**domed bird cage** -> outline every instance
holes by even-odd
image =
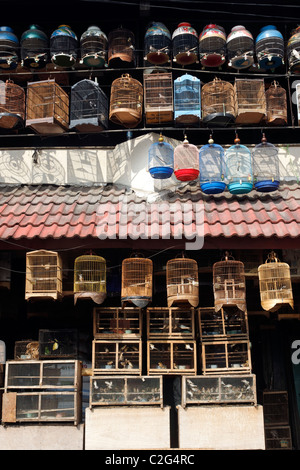
[[[267,111],[266,122],[268,125],[283,126],[287,124],[287,94],[285,89],[279,85],[278,81],[273,81],[273,82],[266,91],[266,107]]]
[[[260,144],[257,144],[254,148],[252,154],[253,166],[254,186],[257,191],[264,192],[269,192],[277,190],[280,184],[278,151],[276,147],[272,144],[267,142],[265,135],[264,133]]]
[[[112,68],[116,68],[131,67],[135,65],[135,38],[134,33],[126,29],[120,28],[111,31],[108,35],[108,66]]]
[[[164,72],[159,73],[144,74],[144,105],[146,124],[159,124],[173,121],[173,90],[172,73]]]
[[[245,146],[240,144],[240,140],[237,135],[234,144],[225,151],[225,176],[227,183],[227,187],[230,193],[235,194],[244,194],[250,192],[253,186],[253,179],[252,158],[250,150]]]
[[[161,65],[165,64],[170,61],[172,45],[172,41],[170,32],[163,23],[154,21],[149,26],[145,34],[144,43],[144,60],[150,63],[150,64]]]
[[[160,134],[159,140],[151,145],[149,150],[148,157],[148,167],[150,175],[155,179],[166,179],[171,177],[173,173],[174,169],[174,150],[172,146],[164,141],[163,136]]]
[[[111,89],[109,115],[109,119],[113,122],[128,128],[134,128],[141,122],[143,111],[143,87],[141,83],[135,79],[134,79],[128,74],[123,74],[122,77],[117,79],[112,82]]]
[[[300,71],[300,26],[299,26],[293,30],[287,44],[287,57],[288,61],[289,71],[295,73],[299,73]]]
[[[52,298],[56,300],[62,296],[62,261],[59,254],[56,252],[44,250],[36,250],[26,254],[26,284],[25,299],[27,300],[33,298]]]
[[[260,32],[255,41],[255,50],[258,63],[259,67],[266,70],[272,70],[281,66],[284,62],[284,40],[282,34],[278,31],[276,27],[272,25],[269,25],[262,28]]]
[[[29,29],[24,32],[23,33],[20,40],[21,52],[21,65],[30,68],[38,70],[43,68],[46,66],[48,59],[48,48],[49,48],[47,35],[36,25],[30,25]]]
[[[152,301],[153,270],[153,264],[151,260],[140,256],[134,256],[130,258],[124,259],[122,263],[122,274],[121,297],[122,303],[132,303],[138,307],[143,308]]]
[[[61,25],[50,35],[50,54],[52,63],[60,67],[70,67],[75,65],[77,59],[78,49],[78,40],[76,35],[68,25]]]
[[[14,33],[12,28],[7,26],[2,26],[0,29],[0,69],[13,70],[18,66],[19,56],[19,41],[17,37]]]
[[[218,79],[220,78],[215,78],[214,80],[202,86],[201,96],[202,110],[202,122],[207,125],[224,126],[233,122],[234,122],[236,113],[235,108],[235,94],[233,85],[229,82]]]
[[[81,58],[80,62],[89,67],[103,68],[106,65],[107,57],[108,39],[104,32],[97,26],[91,26],[80,36],[80,50]]]
[[[292,287],[290,272],[290,266],[286,263],[282,262],[276,257],[276,253],[272,251],[268,256],[266,262],[258,267],[259,286],[260,292],[261,305],[264,310],[274,312],[278,310],[282,305],[287,304],[293,309],[294,305]]]
[[[235,123],[241,125],[254,124],[258,124],[266,117],[266,101],[264,79],[236,79],[234,86],[235,93],[236,113]]]
[[[186,74],[174,80],[174,114],[175,124],[181,126],[195,126],[199,124],[201,119],[201,81],[196,77]]]
[[[244,264],[240,261],[236,261],[227,251],[224,258],[220,261],[213,264],[213,282],[214,300],[215,310],[218,311],[225,306],[236,306],[242,311],[246,312],[246,285],[245,281]]]
[[[211,135],[207,145],[202,146],[199,152],[200,185],[201,191],[207,194],[216,194],[221,193],[226,189],[226,184],[224,180],[225,174],[225,162],[224,157],[225,153],[223,147],[219,145],[214,143]]]
[[[180,65],[190,65],[198,61],[198,54],[199,46],[198,35],[195,29],[187,22],[181,22],[175,30],[172,35],[172,39],[173,61]]]
[[[198,307],[199,299],[198,263],[195,260],[183,257],[176,257],[176,258],[168,261],[166,265],[167,303],[170,308],[172,305],[189,304],[194,307]]]
[[[199,37],[199,52],[200,60],[201,64],[205,67],[219,67],[225,63],[226,57],[226,36],[224,28],[220,26],[213,24],[209,24],[204,28]]]
[[[96,81],[84,79],[72,85],[71,92],[70,115],[70,128],[75,128],[81,132],[98,132],[108,127],[108,99],[107,97]]]
[[[174,151],[174,173],[178,181],[192,181],[197,179],[199,175],[199,153],[198,148],[194,145],[189,143],[186,136],[185,137],[183,143],[177,146]]]
[[[227,49],[228,65],[238,70],[245,69],[253,65],[254,61],[254,39],[251,33],[242,25],[239,25],[232,28],[231,32],[227,38]]]
[[[0,128],[12,129],[19,126],[23,126],[25,119],[25,92],[23,88],[15,84],[11,80],[7,80],[5,83],[0,81]]]
[[[76,303],[77,299],[86,298],[92,299],[95,303],[100,304],[105,300],[107,294],[106,287],[106,261],[103,257],[90,253],[91,254],[82,255],[76,258],[74,264],[74,303]]]

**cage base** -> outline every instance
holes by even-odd
[[[175,62],[181,65],[190,65],[197,62],[198,56],[197,58],[197,54],[189,52],[181,52],[175,56]]]
[[[244,111],[246,112],[241,112],[236,116],[235,123],[240,125],[247,124],[245,125],[252,124],[258,124],[262,121],[265,116],[265,113],[261,111]]]
[[[159,110],[157,111],[147,111],[145,114],[146,120],[146,124],[159,124],[163,123],[172,122],[173,120],[173,111],[167,111]]]
[[[125,127],[136,127],[141,121],[141,117],[140,112],[138,112],[132,109],[128,108],[119,108],[110,112],[109,119],[116,124],[122,125]]]
[[[271,312],[275,312],[280,309],[283,305],[290,305],[291,308],[294,309],[294,304],[293,300],[287,299],[281,299],[277,298],[279,299],[272,299],[264,301],[261,301],[261,305],[264,310],[267,311]]]
[[[151,301],[152,299],[149,297],[132,297],[126,296],[128,297],[121,297],[121,300],[122,304],[128,303],[132,303],[139,308],[143,308],[147,306]]]
[[[194,296],[187,294],[181,294],[183,295],[169,296],[167,300],[168,306],[168,307],[177,306],[188,306],[197,307],[199,303],[199,298],[198,296]]]
[[[147,54],[146,59],[149,63],[157,65],[161,65],[165,64],[170,61],[170,58],[168,54],[161,52],[151,52]]]
[[[89,67],[93,67],[102,68],[105,66],[105,59],[97,54],[88,54],[84,56],[83,55],[82,60],[83,64]]]
[[[191,126],[195,126],[199,125],[201,119],[199,116],[191,114],[183,114],[178,116],[177,117],[175,113],[175,125],[181,126],[182,125]]]
[[[251,191],[253,187],[253,185],[252,183],[244,182],[241,183],[239,182],[228,183],[228,189],[231,194],[245,194]]]
[[[23,123],[23,119],[19,115],[11,113],[4,113],[0,112],[0,128],[11,129],[15,128]]]
[[[204,56],[201,60],[201,64],[206,67],[218,67],[222,66],[225,62],[225,58],[224,55],[215,53],[211,54],[209,54]]]
[[[40,134],[59,134],[64,133],[67,129],[68,128],[58,123],[53,121],[49,122],[40,122],[37,120],[27,120],[26,123],[26,127],[30,127],[31,128],[36,132]]]
[[[55,65],[56,65],[60,67],[70,67],[74,66],[76,62],[76,58],[72,55],[70,54],[60,53],[53,56],[52,55],[51,62]]]
[[[265,56],[261,59],[258,62],[260,68],[265,70],[274,69],[282,65],[283,64],[283,60],[282,57],[274,55],[275,56],[266,55],[268,56]]]
[[[235,116],[229,113],[213,113],[208,115],[203,118],[203,123],[206,124],[210,125],[212,124],[216,126],[226,126],[226,125],[234,122],[235,118]]]
[[[269,192],[277,190],[280,184],[281,183],[277,180],[270,180],[270,179],[268,180],[260,181],[255,183],[255,185],[254,185],[256,190],[262,192]]]
[[[283,126],[287,125],[287,119],[281,116],[275,116],[267,120],[267,124],[271,126]]]
[[[18,64],[18,59],[16,56],[6,57],[1,57],[0,55],[0,69],[11,70],[13,70],[17,68]]]
[[[238,70],[243,69],[245,69],[253,65],[254,61],[254,60],[253,56],[247,55],[241,55],[231,58],[230,62],[230,66]]]
[[[129,67],[134,66],[134,59],[131,55],[125,54],[116,54],[111,56],[108,60],[108,63],[109,67],[114,68],[118,68]]]
[[[201,191],[207,194],[217,194],[221,193],[225,190],[226,186],[226,184],[222,182],[218,182],[216,181],[214,182],[208,182],[200,184],[200,187]]]
[[[103,130],[107,128],[99,122],[97,118],[94,119],[81,119],[70,121],[70,128],[74,128],[79,132],[87,133],[98,132]]]
[[[75,305],[78,299],[92,299],[94,302],[98,304],[102,304],[106,298],[107,296],[107,294],[103,292],[104,293],[86,292],[75,292],[74,295],[74,305]]]
[[[154,167],[150,169],[149,168],[149,172],[153,179],[166,179],[171,177],[173,173],[173,168],[165,167]]]
[[[22,62],[23,66],[27,68],[32,68],[36,70],[41,69],[42,69],[46,66],[47,62],[47,59],[46,54],[41,54],[43,55],[29,56],[24,58]]]
[[[183,170],[178,170],[174,171],[174,173],[176,177],[179,181],[192,181],[198,178],[199,174],[199,170],[193,169],[181,169]]]

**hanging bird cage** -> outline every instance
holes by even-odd
[[[69,95],[53,80],[44,80],[46,81],[28,82],[27,87],[26,110],[26,126],[32,128],[37,132],[43,134],[53,134],[62,133],[69,128]]]
[[[2,26],[0,29],[0,69],[10,70],[14,70],[18,66],[19,56],[19,41],[17,37],[13,32],[12,28],[6,26]]]
[[[30,25],[29,29],[25,31],[22,35],[20,40],[21,54],[21,65],[29,68],[36,69],[41,69],[45,67],[47,63],[48,59],[48,38],[46,34],[36,25]]]
[[[130,67],[135,65],[135,38],[134,33],[126,29],[119,28],[112,31],[108,34],[108,66],[112,68]]]
[[[199,52],[200,60],[201,64],[205,67],[219,67],[225,63],[226,57],[226,36],[224,28],[220,26],[213,24],[209,24],[204,28],[199,37]]]
[[[287,44],[287,57],[288,61],[289,71],[293,73],[299,73],[300,71],[300,26],[297,27],[297,28],[293,30]]]
[[[276,27],[272,25],[269,25],[262,28],[260,32],[255,41],[255,49],[256,55],[258,62],[258,66],[262,69],[268,70],[272,70],[281,66],[284,62],[284,40],[282,34],[278,31]]]
[[[61,25],[50,35],[50,54],[52,63],[60,67],[70,67],[75,65],[77,57],[78,49],[78,40],[76,35],[71,29],[68,25]]]
[[[287,124],[287,94],[285,89],[281,87],[277,81],[274,81],[269,87],[266,91],[265,95],[266,97],[266,108],[267,112],[266,121],[268,125],[282,126]]]
[[[253,186],[253,181],[252,158],[250,150],[245,146],[240,144],[240,139],[236,136],[233,146],[229,147],[225,152],[225,176],[227,183],[227,187],[230,193],[235,194],[244,194],[250,192]]]
[[[174,173],[178,181],[192,181],[197,179],[199,175],[199,153],[198,148],[194,145],[189,143],[186,136],[183,142],[177,146],[174,151]]]
[[[0,364],[5,364],[6,362],[6,345],[4,341],[0,340]]]
[[[108,41],[107,37],[103,31],[97,26],[91,26],[80,36],[80,48],[81,58],[80,62],[89,67],[94,67],[101,68],[105,66],[107,61],[107,55]]]
[[[20,125],[24,125],[25,115],[25,92],[23,88],[15,84],[11,80],[7,80],[5,83],[0,81],[0,128],[12,129]]]
[[[171,35],[169,31],[163,23],[159,22],[152,22],[149,26],[146,32],[144,40],[144,60],[150,63],[150,64],[161,65],[165,64],[170,61],[172,42]]]
[[[214,263],[213,268],[213,286],[215,310],[218,311],[225,306],[235,306],[245,313],[246,309],[246,288],[244,268],[244,264],[240,261],[235,260],[226,251],[225,258],[218,262]]]
[[[277,190],[280,184],[278,151],[276,147],[272,144],[267,142],[265,135],[264,133],[260,144],[257,144],[253,150],[252,155],[253,165],[254,181],[254,185],[256,190],[262,192],[269,192]]]
[[[186,304],[188,303],[194,307],[197,307],[199,300],[198,266],[195,260],[182,257],[167,261],[166,270],[167,295],[168,307],[170,307],[174,304]]]
[[[190,65],[198,61],[198,54],[199,46],[198,35],[195,29],[187,22],[181,22],[178,26],[173,33],[172,36],[173,61],[180,65]]]
[[[292,309],[294,308],[294,304],[290,271],[290,266],[286,263],[282,262],[276,257],[276,253],[272,251],[268,256],[266,262],[258,267],[258,272],[260,293],[261,305],[264,310],[274,312],[280,308],[284,304],[289,304]]]
[[[173,147],[169,144],[165,142],[162,135],[160,135],[158,142],[153,143],[150,147],[148,155],[148,166],[149,172],[152,177],[156,179],[166,179],[171,177],[173,173],[174,169],[174,151]]]
[[[125,303],[127,302],[132,303],[138,307],[141,308],[145,307],[152,299],[153,269],[153,265],[152,260],[137,256],[129,258],[123,260],[122,265],[122,276],[121,297],[121,301]]]
[[[215,78],[214,80],[204,85],[203,85],[201,93],[202,113],[202,119],[203,123],[208,125],[225,126],[235,121],[235,94],[233,85],[231,83]]]
[[[252,35],[244,26],[239,25],[232,28],[231,32],[227,38],[227,47],[228,65],[238,70],[245,69],[253,65],[254,61],[254,40]]]
[[[62,293],[62,262],[60,256],[57,252],[42,250],[37,250],[26,254],[26,288],[25,299],[27,300],[31,298],[49,298],[58,299]]]
[[[187,126],[192,125],[199,125],[201,118],[201,81],[196,77],[186,74],[174,80],[174,117],[176,125],[183,125]]]
[[[258,124],[266,117],[266,101],[265,92],[264,79],[236,79],[234,87],[235,91],[236,115],[235,123],[241,125],[246,124]]]
[[[112,82],[111,89],[109,115],[109,119],[113,122],[128,128],[134,128],[141,122],[143,110],[143,87],[141,83],[133,78],[128,74],[123,74],[122,77],[117,79]]]
[[[107,294],[106,289],[106,260],[102,257],[92,254],[76,257],[74,265],[74,303],[76,303],[77,299],[86,298],[92,299],[95,303],[100,304],[105,300]]]
[[[163,73],[144,74],[144,104],[146,124],[159,124],[173,121],[173,90],[172,73]]]
[[[79,131],[84,132],[98,132],[108,127],[108,98],[99,86],[97,82],[87,79],[83,79],[72,86],[71,91],[70,116],[70,128],[75,128]]]
[[[221,193],[226,189],[226,184],[224,180],[225,170],[224,149],[219,145],[214,143],[211,135],[207,145],[202,146],[199,152],[199,159],[200,181],[200,187],[203,192],[207,194],[216,194]]]

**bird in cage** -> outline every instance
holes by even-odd
[[[103,257],[92,254],[82,255],[75,259],[74,268],[74,303],[76,303],[78,299],[87,298],[92,299],[95,303],[99,304],[103,303],[107,296],[106,285],[106,261]]]
[[[153,266],[152,260],[136,255],[130,258],[124,259],[122,263],[122,275],[121,298],[122,303],[132,303],[138,307],[143,308],[152,300]]]

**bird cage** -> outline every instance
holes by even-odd
[[[144,74],[144,105],[146,121],[146,124],[158,124],[173,121],[173,90],[172,73],[163,73]]]
[[[174,115],[175,123],[179,125],[199,125],[201,118],[201,81],[196,77],[186,74],[174,80]]]
[[[199,37],[199,52],[200,60],[201,64],[205,67],[219,67],[225,63],[226,57],[226,36],[224,28],[215,24],[209,24],[204,28]]]
[[[150,64],[161,65],[165,64],[170,61],[172,42],[171,35],[169,31],[163,23],[153,21],[149,26],[145,34],[144,43],[144,60],[150,63]]]
[[[103,31],[97,26],[91,26],[80,36],[80,48],[81,58],[80,62],[89,67],[94,67],[101,68],[105,66],[107,61],[107,55],[108,41],[107,37]]]
[[[7,82],[0,81],[0,128],[12,129],[19,125],[23,125],[25,118],[25,92],[23,88],[15,84],[10,80],[5,81]]]
[[[6,360],[6,345],[4,341],[0,340],[0,364],[5,364]]]
[[[58,66],[63,67],[68,67],[73,66],[76,62],[77,57],[78,41],[76,34],[74,33],[68,25],[61,25],[50,35],[50,54],[52,63]]]
[[[236,79],[234,87],[235,92],[236,112],[236,116],[235,123],[240,125],[247,124],[258,124],[266,117],[266,101],[265,92],[264,79]]]
[[[3,25],[0,29],[0,69],[13,70],[18,66],[19,56],[19,41],[17,37],[14,33],[12,28]]]
[[[207,194],[217,194],[222,192],[226,189],[226,184],[224,180],[225,170],[225,155],[224,150],[222,146],[214,143],[211,135],[207,145],[202,146],[199,152],[199,159],[200,181],[200,187],[203,192]]]
[[[70,107],[70,128],[75,128],[79,131],[84,132],[98,132],[108,127],[108,98],[96,81],[84,79],[74,84],[71,88]]]
[[[164,141],[163,137],[160,135],[158,142],[153,143],[149,148],[148,157],[148,166],[149,172],[152,177],[156,179],[166,179],[171,177],[173,173],[174,169],[174,150],[172,146]]]
[[[289,70],[290,71],[294,73],[299,73],[300,69],[300,26],[297,27],[297,28],[293,30],[287,44],[287,55]]]
[[[246,309],[246,288],[244,268],[244,264],[240,261],[235,260],[226,251],[224,259],[213,264],[213,286],[215,310],[218,311],[225,306],[235,306],[245,313]]]
[[[145,307],[152,299],[153,269],[153,265],[152,260],[137,256],[129,258],[123,260],[122,265],[122,275],[121,296],[121,300],[123,303],[127,302],[132,303],[138,307],[141,308]]]
[[[278,31],[276,27],[272,25],[269,25],[262,28],[260,32],[255,41],[255,49],[256,55],[258,62],[258,66],[262,69],[268,70],[270,69],[272,70],[281,66],[284,62],[284,40],[282,34]]]
[[[286,263],[282,262],[276,257],[276,253],[272,251],[268,256],[266,262],[258,267],[259,286],[260,292],[261,305],[264,310],[274,312],[278,310],[283,304],[288,304],[293,310],[294,306],[292,287],[290,272],[290,266]]]
[[[250,150],[245,146],[240,144],[240,140],[237,135],[233,146],[229,147],[225,152],[225,176],[227,183],[227,187],[230,193],[235,194],[244,194],[250,192],[253,186],[253,181],[252,158]]]
[[[30,25],[29,29],[25,31],[22,35],[20,40],[21,54],[21,65],[29,68],[36,69],[41,69],[45,67],[48,60],[48,38],[46,34],[36,25]]]
[[[185,137],[183,143],[177,146],[174,151],[174,173],[178,181],[192,181],[197,179],[199,175],[199,155],[198,148],[194,145],[189,143],[186,136]]]
[[[174,304],[181,304],[188,303],[194,307],[197,307],[199,300],[198,266],[195,260],[183,257],[178,257],[168,261],[166,267],[167,298],[168,306],[169,308]]]
[[[203,123],[208,125],[225,126],[234,121],[236,113],[235,108],[235,94],[233,85],[229,82],[218,79],[220,78],[215,78],[214,80],[203,85],[201,93],[202,113],[202,119]]]
[[[62,133],[68,128],[69,118],[69,95],[54,81],[56,80],[49,80],[34,82],[28,82],[27,87],[26,112],[26,126],[32,128],[37,132],[43,134],[52,134]]]
[[[49,298],[58,299],[62,294],[62,262],[60,256],[57,252],[42,250],[37,250],[26,254],[26,286],[25,299],[27,300],[33,298]]]
[[[260,144],[257,144],[254,148],[252,154],[253,164],[254,182],[254,186],[257,191],[264,192],[270,192],[278,189],[280,184],[278,151],[276,147],[272,144],[267,142],[265,135],[264,133]]]
[[[109,119],[113,122],[128,128],[134,128],[141,122],[143,109],[142,107],[143,103],[143,87],[141,83],[135,79],[134,79],[128,74],[123,74],[122,77],[117,79],[112,82],[111,89],[109,115]]]
[[[198,35],[195,29],[187,22],[181,22],[178,26],[173,33],[172,36],[173,61],[181,65],[189,65],[198,62],[198,52],[199,46]]]
[[[135,65],[135,38],[134,33],[126,29],[120,28],[111,31],[108,35],[108,66],[114,68],[126,67],[130,67]]]
[[[266,117],[266,121],[268,125],[276,125],[274,126],[282,125],[282,126],[287,124],[287,94],[285,89],[281,87],[277,81],[274,81],[269,87],[266,91],[265,95],[266,97],[266,109],[267,113]]]
[[[228,65],[238,70],[245,69],[253,65],[254,61],[254,40],[252,35],[243,25],[239,25],[232,28],[231,32],[227,38],[227,47]]]
[[[96,304],[102,304],[106,297],[106,260],[102,257],[92,254],[79,256],[75,259],[74,268],[74,303],[76,303],[77,299],[86,298],[92,299]]]

